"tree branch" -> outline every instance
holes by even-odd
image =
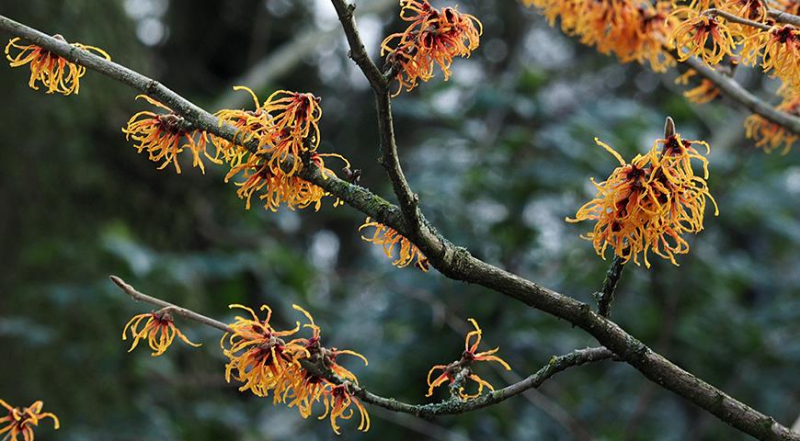
[[[624,268],[624,259],[615,254],[611,264],[604,279],[602,290],[595,294],[598,302],[598,313],[604,317],[610,317],[611,309],[611,304],[614,299],[615,290]]]
[[[378,117],[378,126],[381,142],[381,155],[380,162],[386,170],[403,214],[409,225],[412,239],[432,243],[435,239],[430,231],[421,231],[425,224],[423,217],[418,207],[419,198],[411,189],[405,177],[399,161],[394,129],[389,88],[390,78],[385,77],[370,59],[361,40],[353,15],[355,5],[349,4],[344,0],[331,0],[340,20],[350,48],[350,56],[361,69],[371,85],[375,94]]]
[[[768,13],[770,17],[781,23],[789,24],[800,27],[800,16],[793,15],[783,11],[774,9],[770,9]]]
[[[774,123],[780,125],[793,132],[800,135],[800,117],[795,116],[778,110],[749,92],[732,78],[723,74],[693,56],[683,61],[679,60],[677,50],[666,49],[675,59],[693,69],[702,77],[712,82],[723,94],[757,114]],[[720,16],[732,22],[768,31],[773,28],[769,25],[746,19],[712,7],[703,13],[713,16]],[[800,21],[800,17],[775,10],[770,10],[769,15],[776,20],[797,25]]]
[[[417,405],[405,403],[391,398],[385,398],[370,392],[366,388],[350,383],[354,393],[365,402],[394,411],[407,413],[422,417],[459,414],[480,409],[499,403],[533,388],[537,388],[551,377],[572,367],[614,358],[614,353],[602,347],[576,350],[565,355],[552,357],[548,364],[525,379],[506,387],[467,401],[460,400],[456,397],[437,403]],[[233,333],[232,329],[224,323],[187,309],[140,292],[113,274],[110,279],[123,291],[137,301],[148,303],[164,308],[170,308],[173,313],[207,326],[226,332]],[[324,377],[340,385],[342,380],[323,367],[308,360],[301,360],[302,365],[313,374]]]
[[[170,308],[171,312],[180,316],[217,329],[226,332],[232,333],[234,331],[226,324],[165,301],[157,298],[152,297],[138,291],[130,285],[117,276],[111,275],[110,280],[135,301],[149,303],[164,308]]]
[[[772,106],[758,98],[745,89],[735,80],[719,72],[696,58],[692,57],[682,62],[696,71],[699,75],[715,84],[716,87],[727,96],[745,107],[755,113],[774,123],[778,124],[795,133],[800,135],[800,117],[795,116],[778,110]]]
[[[703,13],[709,16],[719,16],[725,18],[727,21],[735,23],[752,27],[759,29],[768,31],[772,29],[770,25],[750,20],[715,8],[712,8],[705,11]]]
[[[410,239],[424,252],[432,266],[451,279],[475,283],[520,301],[529,306],[563,319],[589,333],[605,346],[652,381],[672,391],[713,414],[726,423],[759,439],[800,441],[800,434],[793,432],[773,419],[738,401],[716,388],[682,369],[652,350],[611,321],[592,311],[589,305],[544,287],[475,258],[466,249],[453,246],[447,241],[434,236],[418,242],[418,238],[413,236],[400,209],[365,189],[334,177],[324,177],[316,167],[305,167],[299,176],[317,185],[363,213],[391,227]],[[227,125],[220,125],[215,117],[159,83],[129,69],[81,50],[0,15],[0,29],[21,37],[54,53],[150,95],[167,105],[199,128],[234,142],[241,143],[235,137],[235,129]],[[422,231],[432,234],[426,227]]]
[[[244,74],[234,81],[232,85],[245,85],[254,90],[266,89],[269,84],[291,72],[294,67],[322,44],[335,38],[340,31],[336,28],[323,30],[312,28],[299,33],[288,42],[280,46],[254,65]],[[215,108],[234,108],[245,104],[249,98],[247,95],[229,89],[210,107]],[[393,6],[397,6],[397,0],[372,0],[366,5],[356,11],[356,16],[381,13]]]
[[[344,0],[331,0],[336,11],[345,33],[350,49],[349,56],[359,67],[367,78],[370,84],[376,92],[388,90],[389,83],[382,73],[369,57],[365,47],[360,37],[353,14],[356,8],[355,4],[349,4]]]

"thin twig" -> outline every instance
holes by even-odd
[[[273,82],[289,73],[299,64],[323,44],[335,38],[340,31],[336,28],[323,30],[312,26],[312,28],[296,33],[290,41],[276,48],[235,80],[232,85],[245,85],[254,90],[266,89]],[[211,108],[233,108],[247,104],[249,97],[245,94],[230,89],[216,100]],[[397,0],[373,0],[355,11],[357,17],[369,14],[379,14],[393,6],[397,6]]]
[[[476,410],[499,403],[533,388],[537,388],[551,377],[572,367],[613,358],[614,354],[606,348],[585,348],[560,356],[554,356],[547,365],[532,375],[517,383],[471,400],[464,401],[454,397],[439,403],[417,405],[405,403],[389,398],[385,398],[367,391],[365,387],[349,384],[354,393],[365,402],[391,410],[423,417],[458,414]],[[113,274],[110,279],[124,292],[136,301],[148,303],[164,308],[170,308],[173,313],[224,332],[234,333],[229,326],[221,322],[190,310],[140,292]],[[302,365],[313,374],[325,377],[334,382],[341,384],[342,380],[329,371],[325,371],[323,367],[308,360],[301,360]]]
[[[757,438],[800,441],[800,435],[686,371],[652,350],[613,322],[593,312],[588,305],[473,257],[466,249],[454,246],[444,239],[424,240],[412,236],[400,209],[365,189],[332,176],[323,176],[316,167],[306,167],[298,174],[301,178],[319,186],[342,201],[409,238],[424,251],[431,264],[449,278],[478,284],[578,326],[652,381],[676,393],[714,415],[722,421]],[[157,82],[129,69],[96,56],[0,15],[0,28],[67,59],[150,95],[168,106],[202,130],[239,144],[233,127],[226,125],[219,126],[216,118]],[[800,119],[796,119],[795,130],[800,134]]]
[[[772,27],[766,24],[754,21],[729,13],[725,11],[714,8],[705,11],[704,14],[711,16],[719,16],[725,18],[727,21],[756,28],[769,31]]]
[[[604,279],[602,290],[596,294],[598,305],[598,313],[604,317],[610,317],[611,309],[611,305],[614,299],[615,291],[619,280],[624,269],[625,262],[623,258],[615,254],[611,264]]]
[[[370,84],[376,92],[388,90],[388,82],[381,71],[372,61],[368,55],[365,46],[362,41],[353,14],[356,8],[355,4],[349,4],[344,0],[331,0],[344,30],[350,49],[349,56],[359,67],[367,78]]]
[[[782,11],[774,9],[769,9],[768,13],[770,17],[781,23],[789,24],[800,27],[800,16],[795,15]]]
[[[363,43],[359,35],[353,15],[355,5],[349,4],[344,0],[331,0],[340,20],[350,48],[350,56],[360,68],[371,85],[375,94],[378,117],[378,128],[381,141],[381,163],[386,170],[392,184],[393,189],[405,218],[409,225],[412,234],[411,238],[420,241],[427,242],[433,239],[433,235],[423,234],[422,230],[424,222],[419,209],[419,198],[411,189],[406,179],[399,160],[395,136],[389,88],[389,78],[383,75],[367,54]]]
[[[117,276],[113,275],[108,277],[124,292],[136,301],[148,303],[164,308],[170,308],[171,312],[180,316],[217,329],[225,332],[232,333],[233,331],[229,326],[224,323],[189,310],[157,298],[149,296],[138,291],[130,285]]]

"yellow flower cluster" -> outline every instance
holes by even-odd
[[[800,3],[796,0],[657,0],[653,2],[634,0],[597,1],[593,0],[521,0],[524,4],[540,9],[552,26],[558,22],[565,33],[578,37],[583,44],[594,46],[602,53],[614,53],[622,62],[635,61],[642,63],[649,62],[654,71],[663,71],[675,63],[675,56],[680,62],[695,56],[712,67],[721,64],[759,66],[767,73],[780,79],[786,88],[796,95],[800,87],[800,28],[794,25],[776,22],[769,14],[769,10],[778,10],[794,15],[800,14]],[[782,145],[787,150],[796,138],[794,134],[755,115],[748,120],[746,128],[749,136],[757,141],[757,145],[770,151]],[[689,101],[702,104],[717,98],[720,92],[710,80],[701,80],[700,84],[683,94]],[[792,113],[795,109],[795,96],[784,96],[784,101],[776,110]],[[686,85],[695,72],[691,70],[677,78],[677,83]],[[726,13],[739,18],[725,18]]]
[[[709,149],[707,142],[683,140],[679,134],[671,134],[668,138],[656,140],[648,154],[637,154],[629,164],[612,148],[596,139],[597,144],[604,148],[616,158],[620,165],[611,174],[608,179],[599,184],[592,180],[597,190],[596,196],[579,209],[574,219],[567,218],[567,222],[596,221],[595,228],[583,238],[592,240],[596,253],[605,259],[605,250],[610,246],[626,263],[632,259],[638,265],[638,256],[643,254],[645,266],[649,267],[648,252],[652,252],[676,265],[675,255],[688,253],[689,245],[683,237],[685,233],[699,233],[702,229],[707,198],[713,202],[717,216],[716,203],[709,192],[706,180],[708,176],[707,159],[695,149],[696,144]],[[703,176],[696,176],[692,167],[692,159],[702,163]]]
[[[434,75],[434,66],[439,65],[447,81],[451,74],[450,67],[454,57],[469,57],[474,50],[478,48],[482,31],[482,23],[472,15],[460,13],[454,8],[446,7],[439,10],[433,8],[427,0],[401,0],[401,19],[411,23],[404,32],[390,35],[381,43],[381,55],[387,55],[387,61],[397,67],[396,81],[400,84],[395,96],[405,88],[408,92],[416,87],[419,81],[428,82]]]
[[[676,9],[673,14],[683,22],[676,27],[672,36],[679,50],[679,57],[682,61],[691,56],[697,56],[709,65],[717,65],[725,59],[748,66],[760,66],[764,72],[780,79],[783,83],[782,93],[784,100],[776,109],[797,116],[798,89],[800,91],[800,29],[794,25],[776,23],[768,14],[769,8],[778,8],[794,15],[800,8],[795,0],[779,0],[770,3],[766,0],[705,0],[692,2],[689,6]],[[756,145],[770,152],[782,146],[784,153],[788,151],[798,136],[758,115],[752,115],[745,123],[747,137],[756,140]],[[697,89],[688,92],[686,96],[699,102],[704,102],[717,96],[718,92],[709,84],[702,85]],[[755,24],[745,24],[726,19],[713,12],[712,7]]]
[[[394,259],[394,251],[398,248],[398,256],[392,263],[399,268],[406,267],[416,260],[415,266],[424,272],[428,272],[429,266],[428,260],[414,244],[395,230],[380,223],[373,221],[368,216],[363,225],[359,226],[359,231],[369,228],[376,228],[371,238],[362,236],[363,240],[383,247],[384,252],[389,259]]]
[[[267,312],[263,320],[250,308],[240,305],[231,305],[231,308],[241,309],[249,313],[246,317],[237,316],[234,323],[230,324],[230,332],[225,334],[221,341],[223,352],[227,359],[225,378],[229,383],[232,379],[241,383],[240,391],[249,391],[258,396],[266,397],[272,392],[273,404],[283,403],[297,408],[303,418],[310,417],[314,403],[322,403],[326,409],[319,419],[329,418],[333,429],[337,434],[341,432],[337,420],[349,420],[355,414],[350,406],[355,406],[360,416],[359,430],[368,431],[370,424],[369,414],[355,395],[353,384],[359,384],[356,376],[337,362],[337,356],[350,355],[360,358],[367,364],[366,358],[356,352],[334,348],[326,348],[321,345],[321,332],[310,313],[295,304],[294,308],[304,314],[308,322],[301,327],[311,330],[311,338],[286,338],[295,336],[301,329],[299,321],[294,329],[279,331],[270,324],[272,310],[264,304],[260,309]],[[339,384],[308,370],[305,363],[329,369],[345,382]]]
[[[476,398],[482,394],[484,387],[494,391],[494,387],[472,371],[472,364],[477,361],[497,362],[507,370],[511,370],[510,366],[498,356],[494,355],[499,351],[499,347],[483,352],[477,352],[482,336],[482,331],[475,319],[470,318],[469,321],[475,329],[467,334],[465,340],[465,350],[459,360],[446,365],[436,365],[432,367],[427,376],[428,389],[427,396],[431,396],[436,388],[449,381],[450,384],[456,384],[458,396],[464,400]],[[473,394],[466,393],[463,384],[466,380],[471,380],[477,384],[478,388],[477,392]],[[433,374],[437,371],[443,372],[432,380]]]
[[[668,14],[672,6],[672,1],[659,0],[653,3],[631,0],[600,1],[592,0],[522,0],[524,4],[539,8],[553,26],[560,18],[561,28],[565,33],[578,37],[582,44],[596,47],[601,53],[616,55],[623,64],[629,62],[648,63],[654,71],[663,72],[675,62],[664,50],[675,19]]]
[[[340,155],[316,153],[320,140],[319,121],[321,117],[320,99],[310,94],[281,91],[275,92],[261,105],[253,91],[245,87],[234,88],[246,91],[254,98],[255,110],[223,109],[216,114],[221,124],[229,124],[237,129],[235,143],[196,128],[165,105],[147,96],[139,96],[167,113],[145,111],[136,113],[122,130],[127,139],[132,139],[138,152],[148,152],[150,161],[161,162],[160,170],[172,163],[180,174],[179,156],[185,149],[192,153],[194,166],[204,171],[204,159],[216,164],[227,164],[231,168],[225,178],[226,183],[235,178],[238,196],[246,201],[246,209],[250,208],[252,196],[256,195],[264,204],[265,209],[273,211],[284,205],[291,209],[313,206],[317,211],[321,206],[321,200],[329,194],[320,187],[297,176],[304,167],[313,166],[325,177],[335,176],[334,172],[325,167],[324,157],[338,157],[349,169],[350,163]],[[250,150],[240,144],[251,144]],[[333,206],[341,204],[337,198]]]
[[[38,90],[37,81],[45,87],[48,94],[58,93],[63,95],[78,94],[80,87],[80,79],[86,72],[86,67],[74,64],[59,56],[36,45],[26,45],[20,44],[20,38],[12,38],[5,48],[5,55],[11,67],[19,67],[29,64],[31,72],[29,83],[30,88]],[[72,46],[82,50],[94,52],[110,61],[110,56],[102,49],[73,42]],[[54,38],[65,41],[60,35],[55,35]],[[12,51],[19,51],[13,55]]]
[[[267,210],[275,211],[284,204],[290,209],[312,207],[319,211],[322,198],[328,195],[323,189],[299,177],[298,173],[306,166],[315,166],[324,177],[335,176],[334,172],[325,167],[323,158],[327,156],[338,157],[349,167],[349,162],[339,154],[317,154],[320,138],[319,121],[321,117],[320,99],[311,94],[290,92],[282,90],[273,93],[262,105],[253,91],[245,87],[237,87],[236,90],[243,90],[251,94],[255,107],[253,111],[224,109],[216,114],[221,123],[227,123],[237,128],[237,141],[241,139],[242,143],[257,141],[258,149],[253,152],[237,144],[210,134],[211,141],[217,148],[218,153],[231,167],[224,180],[237,179],[238,196],[246,201],[246,209],[250,208],[252,195],[257,194]],[[337,199],[333,206],[340,205]]]
[[[795,133],[778,124],[772,122],[759,115],[754,114],[747,118],[745,122],[746,137],[755,141],[757,147],[764,148],[767,152],[771,152],[783,146],[782,150],[782,154],[788,153],[793,145],[800,137]],[[780,111],[799,117],[800,117],[800,94],[794,92],[789,88],[785,87],[778,92],[783,98],[782,103],[775,108]]]
[[[678,48],[679,60],[683,61],[691,57],[696,56],[708,64],[715,65],[722,61],[725,56],[733,56],[733,50],[735,43],[731,32],[724,19],[698,11],[692,7],[677,8],[672,14],[681,19],[681,23],[675,27],[672,37]]]

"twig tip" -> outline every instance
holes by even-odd
[[[110,275],[108,278],[120,288],[124,290],[125,289],[127,284],[120,278],[119,277],[114,275]]]
[[[664,135],[665,139],[670,137],[674,135],[676,133],[676,129],[674,121],[670,116],[667,116],[664,128]]]

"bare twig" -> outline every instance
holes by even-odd
[[[366,49],[360,37],[353,14],[356,8],[355,4],[349,4],[344,0],[331,0],[336,11],[345,33],[350,49],[349,56],[359,67],[367,78],[370,84],[376,92],[388,90],[388,82],[381,71],[372,61],[367,54]]]
[[[399,161],[394,129],[389,88],[389,78],[383,75],[369,57],[361,40],[353,15],[355,5],[349,4],[344,0],[331,0],[340,20],[350,48],[350,56],[360,68],[372,87],[375,95],[378,118],[378,128],[381,141],[381,155],[380,162],[386,170],[402,211],[412,233],[412,239],[425,242],[436,239],[430,234],[423,234],[422,230],[424,222],[418,206],[419,198],[411,189],[406,179]]]
[[[598,313],[604,317],[610,317],[611,309],[611,304],[613,301],[616,287],[624,269],[624,258],[621,257],[615,254],[611,264],[606,274],[603,284],[602,290],[596,294],[598,302]]]
[[[410,238],[425,254],[432,266],[449,278],[478,284],[552,315],[561,318],[591,334],[600,343],[654,382],[674,392],[711,413],[721,420],[759,439],[800,441],[800,435],[677,366],[652,350],[613,322],[592,311],[588,305],[480,260],[471,255],[466,249],[454,246],[445,240],[439,238],[424,225],[421,230],[423,238],[411,231],[400,209],[361,187],[331,176],[325,178],[316,167],[305,167],[298,176],[320,187],[356,209]],[[237,143],[234,128],[228,125],[218,125],[218,119],[157,82],[127,68],[96,56],[0,15],[0,28],[67,59],[150,95],[167,105],[200,129]],[[799,118],[793,127],[800,128]],[[244,147],[255,147],[245,143]]]
[[[225,324],[221,322],[194,312],[157,298],[152,297],[138,291],[130,285],[117,276],[112,275],[108,277],[123,291],[136,301],[148,303],[164,308],[170,308],[171,312],[182,317],[189,319],[225,332],[233,332],[231,328]]]
[[[245,85],[254,90],[265,89],[270,83],[287,74],[307,56],[315,51],[320,45],[336,37],[340,31],[336,28],[323,30],[314,28],[300,32],[288,42],[278,47],[260,61],[253,66],[244,74],[232,83],[236,85]],[[233,108],[247,103],[248,96],[231,90],[218,99],[212,107],[217,108]],[[373,0],[356,11],[356,16],[379,13],[397,4],[397,0]]]
[[[351,384],[353,392],[365,402],[391,410],[423,417],[458,414],[476,410],[499,403],[533,388],[537,388],[551,377],[569,368],[616,357],[606,348],[587,348],[574,351],[565,355],[552,357],[548,364],[532,375],[517,383],[471,400],[464,401],[454,397],[439,403],[418,405],[410,404],[379,396],[368,391],[363,387]],[[135,300],[148,303],[165,308],[170,308],[173,313],[207,326],[226,332],[233,333],[232,329],[224,323],[187,309],[140,292],[115,275],[109,278],[123,291]],[[342,380],[323,367],[308,360],[301,360],[302,365],[313,374],[325,377],[334,382],[342,384]]]
[[[793,15],[786,12],[774,9],[770,9],[768,13],[770,17],[777,21],[777,22],[794,25],[795,26],[800,26],[800,16]]]

